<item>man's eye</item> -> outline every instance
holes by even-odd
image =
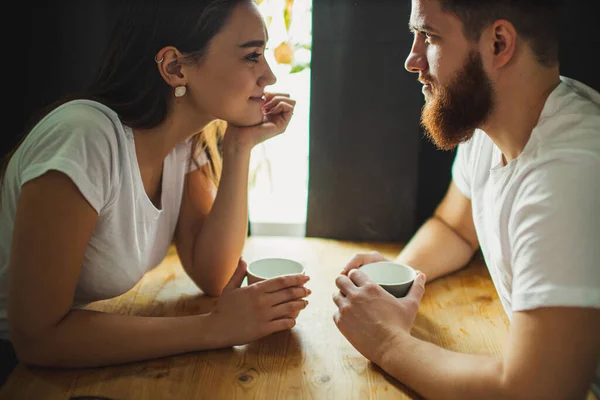
[[[246,60],[257,63],[259,62],[258,59],[262,54],[261,53],[253,52],[245,57],[246,59]]]

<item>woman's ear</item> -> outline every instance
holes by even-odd
[[[156,54],[155,59],[160,74],[167,84],[173,88],[186,85],[186,81],[182,71],[181,61],[183,56],[176,47],[168,46],[163,48]]]
[[[517,32],[512,23],[506,20],[498,20],[491,26],[491,41],[493,56],[493,66],[496,68],[501,68],[508,64],[512,59],[516,51],[517,39]]]

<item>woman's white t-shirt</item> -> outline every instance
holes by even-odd
[[[478,130],[470,141],[459,146],[452,172],[453,181],[461,192],[471,200],[474,223],[482,252],[501,301],[508,316],[515,312],[544,307],[563,306],[600,308],[600,94],[582,83],[561,76],[561,83],[548,98],[537,125],[532,132],[530,139],[519,157],[504,165],[501,151],[483,131]],[[597,369],[594,391],[600,392],[600,368]]]
[[[8,266],[16,209],[22,185],[50,170],[57,170],[67,175],[98,214],[96,225],[88,244],[75,292],[73,307],[80,307],[88,303],[121,295],[137,284],[144,274],[162,261],[171,245],[181,205],[185,174],[193,169],[194,163],[190,163],[191,141],[187,141],[175,147],[164,160],[161,196],[161,209],[157,209],[148,197],[143,186],[136,154],[133,133],[130,127],[123,125],[115,112],[102,104],[91,100],[74,100],[62,105],[43,118],[27,136],[10,161],[2,186],[0,218],[0,338],[9,339],[7,316]]]

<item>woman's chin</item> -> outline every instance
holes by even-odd
[[[246,127],[255,126],[260,124],[264,122],[264,116],[261,112],[259,115],[248,116],[241,118],[237,118],[229,120],[228,122],[234,125],[242,127]]]

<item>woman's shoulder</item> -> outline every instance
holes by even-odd
[[[121,147],[120,142],[126,139],[127,133],[116,112],[100,102],[84,99],[77,99],[68,101],[54,108],[35,124],[29,133],[26,141],[31,145],[57,145],[68,142],[75,143],[83,142],[103,146],[108,146],[114,149]]]
[[[48,113],[33,127],[15,153],[11,162],[14,179],[20,185],[25,182],[40,176],[49,170],[56,170],[68,175],[98,212],[105,206],[113,201],[119,188],[121,172],[124,164],[122,159],[128,155],[123,146],[125,142],[123,130],[123,126],[114,112],[102,104],[88,100],[74,100],[61,104]]]
[[[37,123],[34,129],[46,126],[57,126],[91,128],[104,128],[108,130],[114,130],[115,128],[122,127],[117,113],[108,107],[101,103],[93,100],[83,99],[70,100],[56,107]]]

